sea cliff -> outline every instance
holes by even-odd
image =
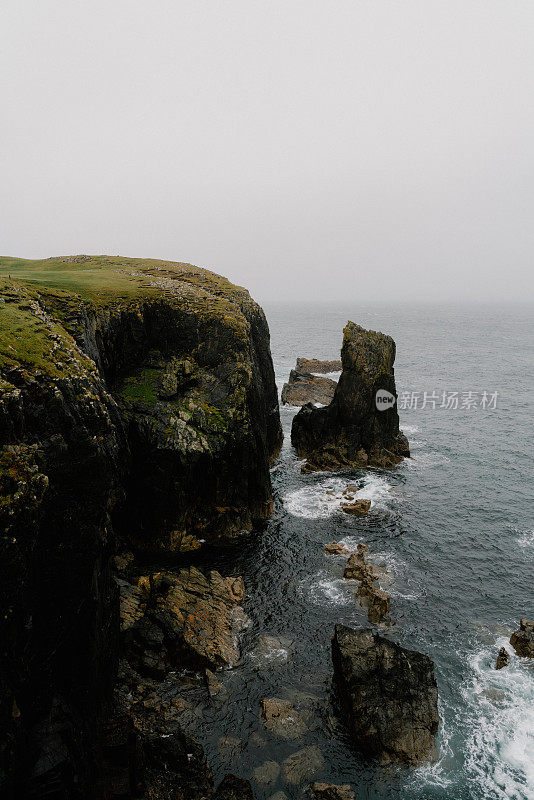
[[[1,557],[0,784],[7,795],[90,797],[102,791],[100,720],[109,713],[119,654],[119,598],[111,567],[113,556],[120,551],[176,553],[198,548],[204,542],[225,542],[264,522],[273,510],[269,468],[281,445],[282,438],[266,317],[246,291],[212,272],[181,263],[111,257],[77,256],[36,261],[0,258],[0,499]]]

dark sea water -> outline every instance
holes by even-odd
[[[230,771],[251,779],[254,768],[266,761],[279,762],[308,745],[319,745],[325,760],[316,777],[333,782],[351,784],[358,798],[400,798],[408,800],[490,800],[494,798],[534,799],[534,662],[513,656],[509,668],[494,670],[497,653],[523,616],[534,617],[533,433],[534,429],[534,316],[532,307],[291,306],[282,304],[265,306],[271,330],[271,343],[279,390],[298,356],[337,358],[346,320],[393,335],[397,344],[396,377],[398,393],[409,392],[439,392],[438,408],[400,410],[401,426],[410,440],[413,457],[394,470],[303,475],[290,443],[290,426],[297,409],[281,408],[286,442],[272,473],[276,511],[268,527],[240,548],[213,555],[213,563],[222,573],[243,575],[247,591],[246,610],[252,621],[242,638],[243,661],[234,669],[221,673],[228,698],[202,708],[195,727],[218,777]],[[434,659],[440,699],[439,762],[413,771],[371,765],[351,751],[335,712],[330,645],[335,622],[367,627],[366,615],[354,598],[353,587],[342,578],[346,557],[325,556],[323,547],[334,539],[352,545],[362,540],[370,547],[370,560],[391,570],[391,624],[385,633],[403,645],[429,654]],[[259,716],[261,698],[288,697],[307,715],[308,731],[301,741],[282,742],[266,733]],[[340,494],[348,481],[361,483],[359,496],[372,499],[371,513],[362,519],[344,515],[326,490]],[[498,393],[496,408],[439,409],[442,392],[471,392],[480,405],[483,392]],[[253,783],[259,799],[283,790],[288,797],[298,797],[302,787],[286,785],[282,776],[268,787]],[[255,648],[261,634],[288,639],[266,655]]]

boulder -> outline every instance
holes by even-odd
[[[437,703],[438,695],[432,660],[424,654],[406,649],[374,633],[369,629],[351,629],[342,625],[336,625],[332,646],[334,672],[346,721],[353,745],[367,756],[379,759],[382,763],[399,762],[414,766],[434,758],[436,754],[434,738],[438,729],[439,719]]]
[[[265,699],[261,701],[261,710],[262,718],[267,729],[281,738],[289,740],[296,739],[302,736],[305,732],[307,727],[303,719],[290,702],[277,698]]]
[[[315,408],[310,404],[305,405],[293,419],[291,439],[300,458],[308,459],[303,471],[373,467],[392,468],[409,454],[408,440],[400,430],[396,403],[377,406],[377,393],[380,389],[383,396],[396,398],[394,373],[395,343],[392,338],[381,333],[365,329],[349,321],[344,330],[342,353],[343,370],[332,401],[326,408]]]
[[[529,621],[525,618],[520,619],[520,625],[519,629],[513,633],[510,639],[510,643],[514,648],[518,656],[523,657],[529,657],[534,658],[534,621]]]
[[[350,786],[346,784],[344,785],[339,785],[314,782],[309,788],[308,795],[312,800],[355,800],[355,795]]]
[[[298,785],[303,784],[313,779],[322,769],[324,765],[324,758],[321,749],[317,746],[309,746],[289,756],[282,764],[282,769],[284,780],[291,785]]]
[[[301,407],[307,403],[318,403],[325,406],[329,404],[333,398],[337,384],[337,382],[327,377],[319,377],[306,372],[292,370],[288,382],[284,384],[281,394],[281,399],[283,404]]]
[[[368,513],[370,509],[371,505],[371,501],[367,499],[358,499],[351,502],[341,502],[341,507],[344,512],[348,514],[362,516]]]
[[[340,372],[342,369],[342,362],[339,360],[328,360],[310,359],[299,357],[297,359],[296,366],[297,370],[312,373],[322,373],[320,374]]]
[[[511,660],[510,654],[507,652],[506,648],[502,647],[499,651],[496,662],[496,669],[498,670],[509,665]]]
[[[273,786],[278,780],[281,769],[279,764],[274,761],[267,761],[254,768],[253,775],[254,780],[259,784],[263,786]]]

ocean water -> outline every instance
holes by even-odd
[[[243,657],[237,668],[221,672],[225,698],[202,706],[191,726],[206,748],[217,778],[230,771],[252,780],[258,799],[282,790],[290,797],[298,797],[303,787],[286,784],[283,773],[267,786],[255,781],[253,770],[267,761],[281,764],[289,755],[309,745],[318,745],[324,757],[316,778],[352,785],[357,798],[400,798],[408,800],[534,800],[534,661],[513,656],[510,667],[495,671],[495,658],[522,616],[534,617],[533,430],[534,309],[530,307],[305,306],[265,305],[279,390],[298,356],[333,358],[339,354],[343,327],[348,319],[394,336],[397,345],[396,386],[407,407],[400,410],[401,426],[410,440],[413,457],[394,470],[303,475],[289,439],[295,408],[281,407],[286,443],[272,472],[276,511],[266,529],[250,537],[238,548],[209,554],[206,562],[226,574],[242,574],[247,588],[246,610],[252,621],[241,637]],[[352,751],[336,712],[329,644],[336,621],[355,626],[369,625],[349,583],[342,578],[346,557],[326,556],[323,547],[333,540],[370,546],[370,560],[390,570],[391,622],[386,634],[407,647],[427,652],[434,660],[440,700],[439,761],[414,771],[371,764]],[[260,718],[260,700],[266,697],[290,698],[305,716],[309,728],[302,740],[282,742],[266,732]],[[357,519],[339,511],[339,498],[348,481],[359,483],[358,496],[372,499],[370,515]],[[459,392],[459,408],[440,408],[442,393]],[[423,394],[435,392],[440,400],[421,409]],[[266,647],[257,647],[261,635],[280,638]],[[480,408],[484,391],[495,407]]]

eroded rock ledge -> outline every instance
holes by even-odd
[[[378,332],[367,330],[349,321],[345,328],[341,354],[343,370],[332,401],[326,408],[315,408],[309,404],[303,407],[293,420],[291,439],[300,457],[307,459],[305,470],[376,467],[392,468],[410,454],[408,441],[400,429],[396,404],[379,411],[375,401],[377,391],[382,389],[396,397],[394,373],[395,343],[391,337]]]

